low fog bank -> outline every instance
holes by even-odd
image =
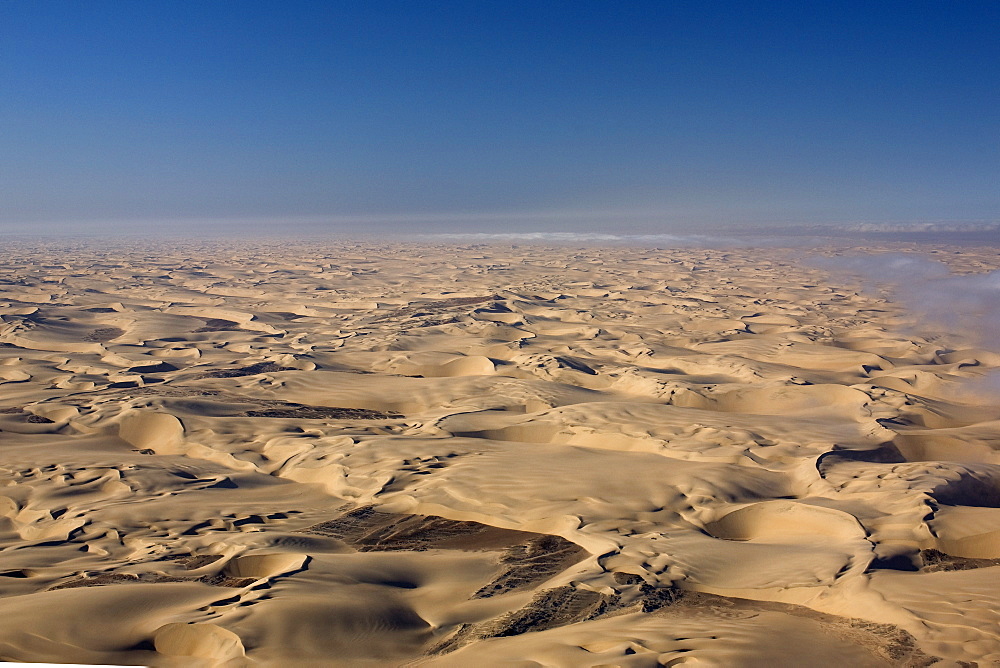
[[[956,274],[945,263],[919,254],[887,252],[812,258],[812,264],[835,273],[846,274],[861,281],[865,290],[879,293],[896,302],[900,303],[921,320],[974,339],[979,345],[993,349],[1000,349],[1000,270],[978,273]]]
[[[847,275],[861,282],[866,291],[878,293],[895,302],[902,304],[918,321],[918,326],[925,324],[965,337],[978,347],[1000,352],[1000,270],[978,273],[956,274],[944,263],[919,254],[890,252],[856,254],[813,258],[811,263],[836,274]],[[974,380],[964,382],[958,393],[970,400],[987,395],[1000,396],[1000,372],[994,371]]]
[[[978,335],[983,344],[998,344],[997,333],[1000,328],[1000,270],[974,274],[954,274],[945,263],[920,255],[905,253],[879,253],[816,258],[814,264],[832,271],[847,273],[861,279],[867,290],[881,290],[894,300],[902,303],[911,311],[937,323]]]

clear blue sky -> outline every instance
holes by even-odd
[[[352,2],[0,0],[0,230],[79,222],[245,219],[410,225],[413,229],[494,227],[508,217],[520,226],[565,230],[628,226],[647,231],[775,223],[1000,219],[1000,1],[811,2],[446,1]]]

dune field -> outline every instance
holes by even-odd
[[[0,660],[186,666],[659,666],[983,666],[1000,664],[1000,355],[972,321],[937,322],[884,291],[806,259],[857,254],[850,249],[658,249],[414,243],[18,242],[6,244],[0,275]],[[1000,268],[997,248],[866,248],[865,261],[878,268],[888,252],[942,261],[956,277],[982,276]]]

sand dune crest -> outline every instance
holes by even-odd
[[[996,576],[1000,563],[1000,415],[992,388],[1000,357],[970,333],[917,322],[901,305],[801,261],[802,249],[590,248],[428,244],[187,242],[166,249],[126,243],[105,247],[82,241],[65,246],[18,242],[7,248],[0,291],[0,657],[11,660],[183,666],[316,665],[758,665],[862,666],[985,665],[1000,662]],[[962,274],[996,270],[995,249],[956,248],[940,255]]]

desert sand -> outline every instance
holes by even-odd
[[[924,319],[885,294],[802,260],[809,255],[837,256],[846,249],[653,249],[397,243],[8,242],[0,273],[0,660],[179,666],[307,665],[740,666],[947,666],[1000,664],[1000,403],[988,387],[1000,360],[979,331]],[[996,248],[940,248],[937,255],[957,276],[985,274],[1000,267]],[[870,248],[873,265],[886,248]]]

